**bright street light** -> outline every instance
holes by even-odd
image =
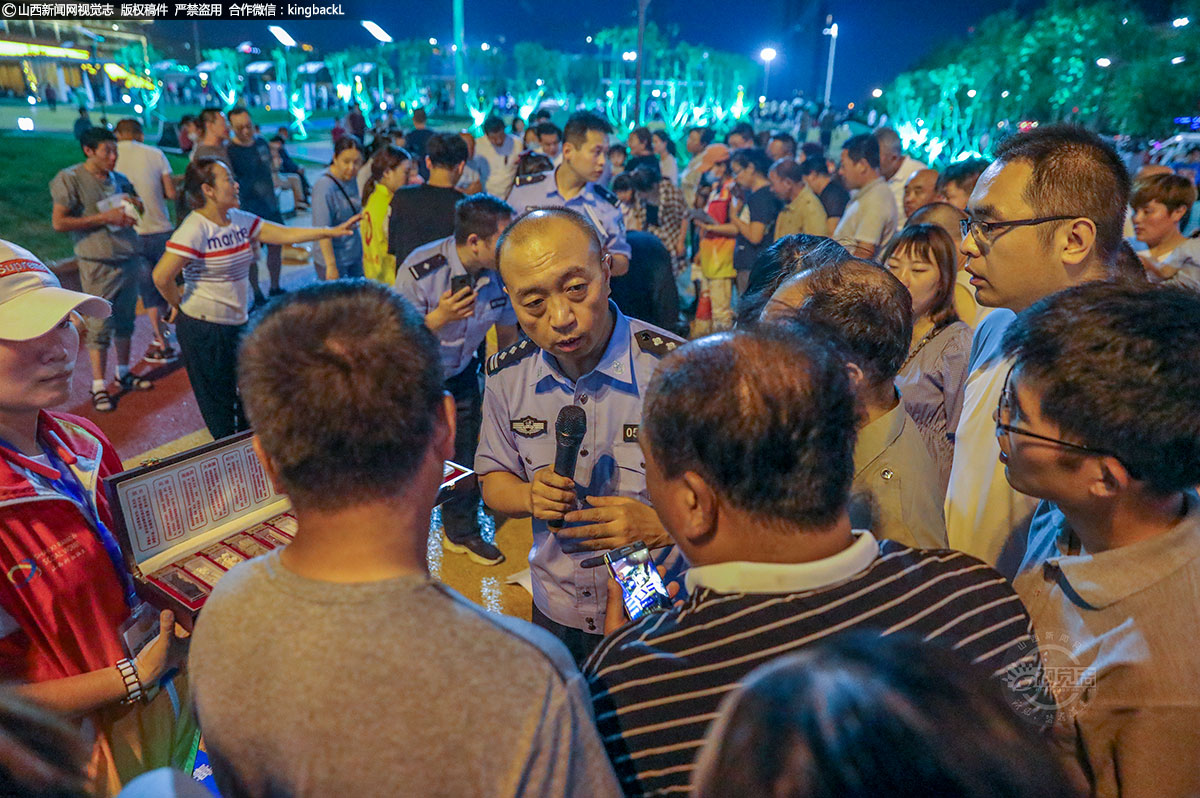
[[[438,42],[437,38],[431,37],[428,40],[429,45],[432,46],[437,46]]]
[[[769,63],[775,59],[777,55],[777,51],[773,48],[769,47],[764,47],[760,52],[760,57],[764,62]]]
[[[297,43],[282,27],[275,25],[271,25],[267,28],[279,42],[286,47],[294,47]]]
[[[835,55],[837,36],[838,38],[838,24],[832,21],[832,15],[827,15],[827,21],[828,27],[823,30],[823,35],[829,35],[831,39],[827,68],[826,80],[824,98],[825,105],[828,106],[830,101]]]
[[[1010,94],[1009,90],[1005,90],[1001,92],[1001,97],[1004,98],[1008,98]]]
[[[882,97],[883,93],[882,89],[876,87],[872,92],[872,96],[875,98],[879,98]]]
[[[1190,17],[1181,17],[1173,20],[1172,24],[1174,28],[1179,28],[1187,26],[1190,22]]]
[[[973,98],[977,96],[977,90],[973,89],[971,89],[967,91],[967,95],[969,98]]]
[[[1112,65],[1112,60],[1106,57],[1101,57],[1095,60],[1096,65],[1102,68],[1106,68]]]
[[[390,43],[394,39],[377,24],[372,21],[364,20],[360,23],[379,43]]]
[[[1182,64],[1186,61],[1186,57],[1181,55],[1173,58],[1171,62],[1174,65]]]
[[[490,44],[487,42],[483,42],[480,46],[481,51],[482,51],[486,52],[490,50]]]
[[[764,64],[764,72],[763,97],[769,96],[769,83],[771,64],[778,54],[775,48],[771,47],[763,47],[758,55]],[[766,102],[764,99],[759,102]]]

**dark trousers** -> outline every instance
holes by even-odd
[[[592,634],[576,628],[563,625],[554,621],[543,613],[534,605],[532,609],[532,623],[550,632],[565,645],[579,667],[582,668],[583,664],[604,638],[603,635]]]
[[[444,387],[454,398],[456,405],[456,433],[454,458],[456,463],[472,469],[481,426],[481,395],[478,376],[479,362],[474,359],[463,371],[445,381]],[[478,507],[481,496],[477,483],[475,488],[443,504],[441,510],[444,533],[453,541],[458,542],[480,534],[478,519]]]
[[[249,428],[238,392],[236,375],[238,343],[245,325],[223,325],[192,318],[180,311],[176,320],[176,332],[186,370],[201,414],[209,431],[216,440]]]

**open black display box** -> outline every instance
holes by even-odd
[[[114,531],[139,596],[156,608],[173,610],[179,623],[190,630],[208,595],[224,573],[240,562],[284,546],[295,536],[296,523],[288,497],[276,492],[252,447],[252,432],[243,432],[158,461],[150,461],[104,480],[116,527]],[[438,505],[476,484],[474,472],[448,460],[437,500]]]

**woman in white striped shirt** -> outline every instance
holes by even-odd
[[[333,228],[292,228],[268,222],[240,209],[238,187],[227,164],[216,158],[200,157],[186,169],[180,201],[180,216],[189,211],[167,244],[166,252],[154,269],[154,283],[173,308],[169,320],[176,323],[181,352],[200,412],[212,436],[218,439],[248,428],[237,392],[236,365],[238,341],[248,318],[250,289],[248,274],[260,244],[292,244],[356,234],[357,215]],[[182,272],[183,286],[176,282]]]

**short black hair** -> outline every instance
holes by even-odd
[[[1200,295],[1185,288],[1116,282],[1089,282],[1049,296],[1022,312],[1004,334],[1003,348],[1014,361],[1019,380],[1028,381],[1041,393],[1040,415],[1057,425],[1066,439],[1111,453],[1155,493],[1170,494],[1200,483],[1200,324]]]
[[[615,152],[620,152],[622,156],[628,157],[628,149],[624,144],[614,143],[609,146],[608,151],[610,158]]]
[[[748,147],[734,150],[731,157],[731,161],[743,169],[748,166],[753,166],[758,174],[764,177],[768,176],[772,163],[771,159],[763,149],[756,147]]]
[[[823,145],[817,142],[806,142],[801,145],[800,151],[804,154],[806,161],[816,159],[824,162],[826,158],[826,151]]]
[[[752,125],[747,122],[740,122],[733,127],[729,135],[738,135],[753,142],[756,141],[756,133]]]
[[[644,192],[650,191],[655,186],[662,182],[663,177],[660,169],[656,164],[642,163],[632,170],[625,173],[629,175],[636,190]]]
[[[356,149],[361,155],[365,150],[363,143],[355,134],[344,133],[334,145],[333,149],[334,157],[335,158],[348,149]]]
[[[812,174],[816,174],[828,176],[830,173],[825,159],[822,155],[821,157],[809,157],[800,164],[800,173],[802,177]]]
[[[698,133],[700,142],[702,147],[706,147],[715,140],[715,132],[711,127],[705,126],[694,126],[688,129],[689,134],[694,131]]]
[[[246,412],[263,447],[276,466],[284,490],[297,505],[334,509],[395,494],[412,476],[427,451],[443,396],[443,377],[438,343],[413,305],[389,287],[366,279],[344,279],[305,286],[272,301],[253,321],[242,342],[238,362],[238,382]]]
[[[816,528],[832,525],[845,509],[853,476],[853,452],[856,436],[855,397],[848,376],[844,354],[835,337],[818,325],[796,323],[723,333],[686,344],[663,359],[651,380],[643,403],[642,432],[656,465],[669,480],[691,470],[699,476],[733,506],[765,520]]]
[[[651,132],[648,127],[642,126],[633,129],[630,134],[631,137],[636,138],[648,149],[652,147]]]
[[[848,346],[851,361],[858,365],[871,385],[877,385],[894,378],[903,365],[911,344],[913,320],[911,295],[902,283],[885,268],[873,262],[857,258],[850,258],[837,262],[825,262],[797,274],[780,286],[781,291],[798,282],[806,295],[798,309],[803,316],[812,318],[836,331]]]
[[[874,169],[880,169],[880,152],[879,143],[873,134],[866,133],[853,136],[844,143],[842,148],[847,154],[851,161],[858,162],[864,160]]]
[[[948,184],[956,185],[969,194],[982,174],[990,166],[991,162],[985,159],[977,158],[970,158],[948,165],[939,175],[935,188],[940,194]]]
[[[221,109],[216,107],[206,107],[200,113],[196,119],[202,133],[215,120],[222,117],[224,115]]]
[[[494,114],[489,116],[484,120],[482,128],[485,134],[506,130],[506,126],[502,118]]]
[[[429,138],[426,144],[425,153],[433,165],[443,168],[452,169],[468,161],[469,153],[466,143],[458,134],[450,133],[436,133]]]
[[[476,193],[459,200],[455,207],[455,239],[457,244],[465,244],[472,233],[482,239],[486,239],[496,234],[499,223],[511,219],[515,212],[513,208],[501,199],[485,193]]]
[[[545,154],[530,150],[522,153],[518,158],[515,174],[518,177],[552,170],[554,166],[552,159]]]
[[[235,115],[245,115],[250,116],[250,110],[244,106],[238,106],[227,111],[226,117],[230,119]]]
[[[562,131],[555,125],[551,122],[547,121],[538,124],[535,129],[539,138],[544,135],[555,135],[560,142],[563,137]]]
[[[629,173],[623,173],[616,175],[613,179],[611,187],[612,191],[616,192],[629,191],[636,191],[636,187],[633,179]]]
[[[116,137],[114,133],[106,128],[101,126],[94,126],[84,130],[79,139],[82,150],[90,149],[94,150],[98,147],[100,143],[107,141],[116,141]]]
[[[796,139],[790,133],[784,132],[778,132],[771,135],[770,140],[773,140],[782,142],[790,153],[794,156],[796,152]]]
[[[120,119],[115,127],[115,133],[121,135],[137,136],[143,133],[143,127],[138,119],[131,118]]]
[[[1032,172],[1023,197],[1037,216],[1072,215],[1091,219],[1097,227],[1096,245],[1101,262],[1110,267],[1118,254],[1129,199],[1131,182],[1128,172],[1116,151],[1096,133],[1077,125],[1057,124],[1038,128],[1012,136],[1001,143],[995,154],[998,162],[1026,161],[1032,166]],[[1037,227],[1044,243],[1051,241],[1059,225],[1048,224]]]
[[[586,143],[588,132],[593,131],[609,135],[614,131],[608,120],[596,113],[589,111],[577,111],[570,116],[564,128],[563,139],[564,143],[570,143],[575,147],[582,147]]]

